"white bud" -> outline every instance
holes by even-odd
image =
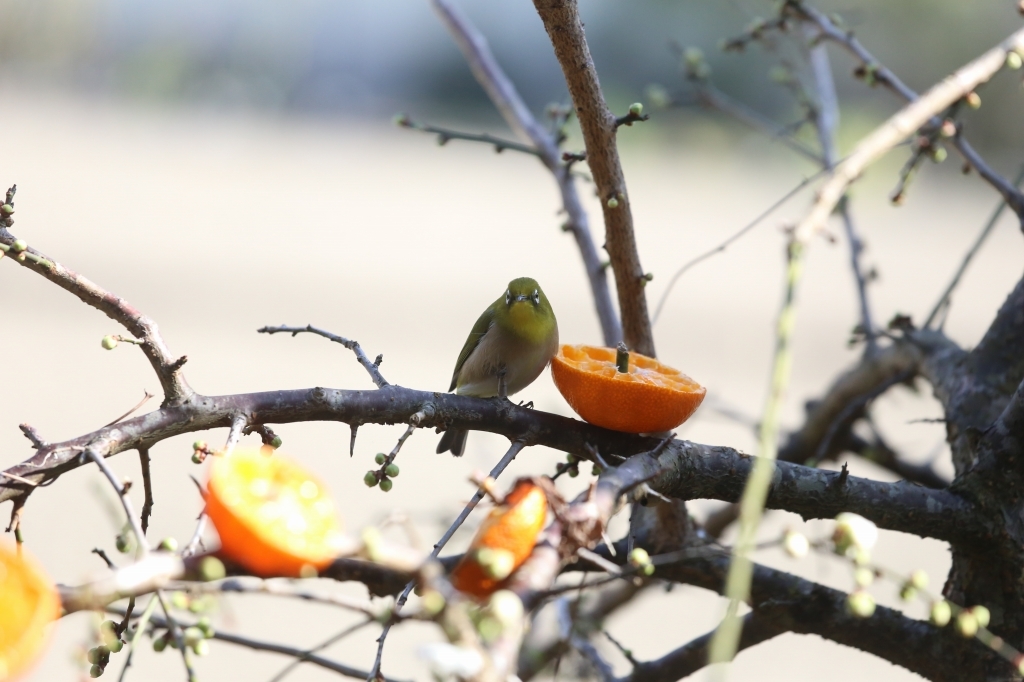
[[[837,554],[849,554],[850,549],[868,551],[873,548],[877,541],[878,535],[878,529],[874,523],[859,515],[848,512],[843,512],[836,516],[836,526],[833,535],[833,540]]]
[[[810,548],[808,539],[801,533],[787,530],[783,538],[783,547],[787,554],[792,557],[797,559],[805,557],[808,553]]]

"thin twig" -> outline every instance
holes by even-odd
[[[119,675],[118,682],[122,682],[126,679],[127,673],[132,664],[135,652],[146,629],[158,602],[157,598],[154,595],[150,600],[139,619],[136,622],[134,635],[128,645],[128,650],[124,665]],[[125,610],[124,618],[128,618],[131,614]]]
[[[483,488],[479,488],[474,495],[451,525],[434,546],[429,558],[435,559],[446,544],[465,521],[486,494]],[[514,441],[500,461],[491,470],[489,477],[496,480],[525,446],[524,441]],[[378,646],[375,661],[367,680],[375,680],[380,674],[381,662],[384,645],[392,623],[388,622],[384,626],[378,641]],[[409,595],[415,586],[415,581],[411,581],[405,587],[396,602],[393,614],[397,615],[408,600]]]
[[[145,534],[140,525],[140,521],[135,515],[132,503],[128,494],[127,486],[119,482],[111,469],[93,447],[87,447],[84,453],[96,463],[117,493],[119,499],[126,514],[127,518],[136,540],[137,544],[136,558],[142,558],[149,554],[149,548],[146,542]]]
[[[272,334],[277,333],[291,333],[293,337],[304,332],[316,334],[342,345],[354,353],[358,361],[370,375],[372,379],[379,389],[389,385],[380,372],[378,363],[370,361],[365,354],[357,341],[351,340],[346,338],[309,325],[305,327],[289,327],[284,325],[276,327],[266,326],[257,330],[258,333]]]
[[[442,146],[452,139],[477,142],[493,145],[496,153],[500,153],[507,149],[540,157],[540,153],[536,148],[516,142],[502,139],[485,133],[481,134],[466,133],[450,129],[417,122],[403,114],[395,118],[396,124],[402,127],[438,135],[438,144]]]
[[[363,628],[371,623],[375,622],[374,618],[368,618],[352,625],[331,636],[312,648],[306,650],[299,656],[289,663],[271,679],[267,682],[279,682],[302,663],[310,660],[310,657]]]
[[[173,616],[162,591],[158,589],[155,593],[160,605],[166,619],[166,626],[174,640],[177,648],[181,654],[187,674],[187,682],[196,682],[197,679],[192,665],[191,656],[184,640],[183,629]]]
[[[952,279],[933,308],[923,325],[925,329],[931,328],[940,313],[949,306],[951,296],[969,265],[991,233],[1007,206],[1005,200],[1000,202],[976,239],[965,255]],[[1014,186],[1019,188],[1024,180],[1024,165],[1022,165],[1014,181]]]
[[[103,427],[109,427],[127,418],[133,414],[154,396],[147,391],[144,391],[144,397],[134,406],[125,413],[107,424]]]
[[[812,107],[811,118],[817,131],[822,153],[822,166],[830,172],[840,160],[836,142],[840,117],[838,101],[832,69],[825,44],[819,43],[807,48],[807,57],[817,97],[817,105]],[[850,213],[848,196],[839,201],[838,209],[850,247],[850,263],[859,298],[861,323],[867,344],[867,352],[872,353],[876,348],[876,338],[867,291],[867,280],[861,267],[860,258],[863,248],[863,241],[857,232]],[[806,32],[811,33],[809,27]]]
[[[144,502],[141,514],[141,527],[144,534],[147,532],[149,520],[151,515],[154,502],[151,477],[150,458],[149,449],[146,447],[140,447],[138,451],[139,452],[141,472],[143,480],[144,492]]]
[[[824,175],[827,171],[823,169],[804,179],[785,194],[774,202],[750,222],[717,246],[692,259],[679,268],[671,278],[657,305],[651,322],[657,324],[667,299],[680,277],[694,266],[716,254],[724,252],[732,244],[761,223],[766,218],[810,184]]]

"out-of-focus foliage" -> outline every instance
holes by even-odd
[[[0,0],[0,73],[19,82],[167,101],[187,100],[210,106],[238,106],[383,117],[402,110],[466,116],[493,116],[491,108],[425,0],[81,0]],[[669,41],[703,48],[720,87],[764,111],[785,119],[792,105],[788,97],[767,77],[774,60],[718,52],[719,39],[737,34],[758,16],[771,16],[776,6],[764,0],[582,0],[582,11],[603,82],[613,102],[635,101],[652,81],[683,93]],[[840,15],[874,53],[915,88],[922,89],[1004,37],[1021,21],[1011,0],[822,0],[817,6]],[[537,108],[566,98],[564,84],[531,2],[459,1],[485,33],[529,103]],[[1022,89],[1004,76],[985,90],[985,105],[975,117],[973,138],[1002,147],[1024,142],[1021,121]],[[863,84],[839,78],[840,93],[870,110],[889,111],[893,103],[886,93],[869,91]],[[844,56],[835,55],[839,67],[848,63]]]

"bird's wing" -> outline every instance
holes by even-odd
[[[466,361],[478,345],[480,341],[484,336],[492,325],[494,316],[492,307],[488,307],[481,315],[474,325],[459,355],[453,374],[449,391],[455,390],[457,386],[459,375]]]

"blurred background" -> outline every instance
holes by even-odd
[[[172,352],[190,356],[185,375],[199,392],[210,394],[307,387],[369,388],[371,384],[348,352],[321,339],[256,336],[263,324],[314,324],[359,340],[392,383],[443,391],[471,323],[514,276],[536,276],[554,305],[564,343],[599,343],[600,335],[575,245],[561,230],[555,185],[534,158],[458,141],[439,149],[432,137],[390,125],[394,114],[474,132],[508,134],[426,2],[278,2],[127,0],[2,0],[0,9],[0,114],[4,126],[2,183],[18,183],[15,235],[134,304],[159,323]],[[782,145],[693,106],[657,111],[649,122],[622,130],[619,138],[653,308],[675,269],[734,233],[815,170]],[[679,433],[692,440],[756,451],[753,429],[765,396],[782,280],[785,226],[799,219],[810,201],[807,192],[791,200],[743,239],[680,279],[655,329],[659,357],[708,386],[708,402]],[[158,385],[139,351],[127,346],[104,352],[98,341],[118,325],[6,258],[0,264],[0,343],[7,361],[0,379],[0,467],[32,454],[16,425],[30,422],[51,442],[86,433],[117,417]],[[612,108],[620,112],[658,83],[681,101],[692,101],[668,43],[702,47],[719,88],[784,124],[800,118],[790,96],[768,76],[785,53],[722,54],[716,45],[773,9],[768,2],[585,2],[580,2],[592,51]],[[901,312],[923,320],[993,208],[997,196],[974,175],[962,176],[956,159],[922,168],[901,208],[886,200],[908,151],[902,148],[871,169],[853,191],[853,215],[868,244],[864,262],[879,275],[869,290],[878,324]],[[347,426],[330,423],[281,426],[284,449],[328,479],[349,529],[408,517],[428,548],[473,492],[467,475],[490,468],[508,444],[500,437],[473,433],[463,460],[435,456],[435,434],[416,432],[399,455],[402,472],[390,494],[361,484],[376,452],[390,450],[402,427],[362,427],[354,459],[349,459]],[[822,2],[910,85],[920,91],[1004,37],[1021,22],[1012,2]],[[794,374],[783,425],[800,426],[804,402],[818,395],[861,351],[846,344],[858,315],[845,242],[821,239],[811,248],[796,329]],[[89,466],[32,495],[24,514],[26,542],[57,582],[77,583],[103,574],[94,546],[111,552],[122,519],[99,472]],[[527,102],[537,113],[568,95],[533,5],[465,0],[459,4],[484,33]],[[801,680],[918,679],[884,661],[809,636],[785,635],[738,656],[733,680]],[[681,586],[668,593],[654,587],[607,625],[641,660],[653,658],[714,627],[724,609],[717,596]],[[946,331],[965,347],[976,343],[1020,272],[1024,247],[1011,219],[1003,218],[955,295]],[[355,621],[347,612],[269,597],[227,596],[213,612],[219,629],[300,647],[314,645]],[[224,431],[166,440],[152,450],[156,504],[150,538],[190,537],[201,502],[188,475],[205,476],[190,460],[192,440],[223,441]],[[1024,154],[1020,76],[1003,73],[981,91],[983,107],[967,117],[967,132],[996,169],[1012,177]],[[911,459],[951,472],[941,424],[915,422],[941,415],[924,385],[918,392],[894,388],[872,410],[887,438]],[[841,151],[898,107],[891,95],[849,78],[852,62],[832,52],[842,109]],[[87,676],[82,653],[95,644],[91,614],[77,614],[58,623],[52,645],[31,680],[76,680]],[[877,560],[901,573],[924,567],[938,590],[950,563],[944,544],[884,531]],[[289,660],[214,642],[211,655],[197,662],[200,679],[268,680]],[[389,638],[383,671],[399,679],[430,680],[415,651],[439,635],[433,628],[403,624]],[[842,589],[853,586],[847,567],[825,556],[793,561],[777,550],[763,550],[757,559]],[[179,680],[184,673],[173,651],[155,654],[146,642],[128,679]],[[324,652],[355,667],[370,668],[377,631],[372,624]],[[537,447],[524,452],[504,477],[553,472],[561,454]],[[788,526],[822,538],[831,525],[770,512],[761,537],[772,540]],[[545,410],[571,415],[546,374],[520,395]],[[118,474],[139,479],[137,458],[126,452],[110,461]],[[603,242],[598,204],[581,183],[596,243]],[[327,680],[334,675],[304,664],[286,679]],[[881,604],[900,605],[897,585],[872,588]],[[852,473],[886,479],[892,476],[854,458]],[[449,546],[454,554],[468,543],[479,512]],[[568,496],[590,480],[587,472],[558,484]],[[366,596],[361,586],[317,584],[317,589]],[[718,503],[697,501],[690,508],[701,518]],[[601,642],[620,674],[629,664]],[[123,654],[113,656],[105,677],[119,674]],[[583,147],[571,127],[568,149]]]

